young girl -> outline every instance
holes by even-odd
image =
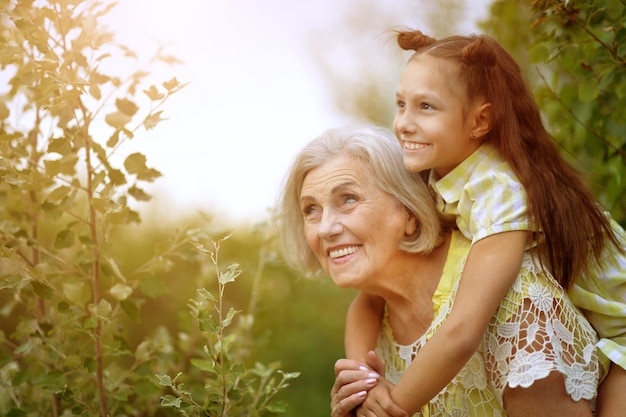
[[[499,304],[518,274],[523,252],[528,249],[568,292],[572,300],[585,314],[600,336],[599,357],[610,371],[598,390],[597,411],[600,417],[624,415],[626,407],[626,259],[624,252],[626,233],[602,211],[598,203],[573,168],[562,159],[541,121],[539,110],[514,60],[497,42],[486,36],[455,36],[436,40],[416,31],[398,33],[398,43],[402,49],[415,51],[405,68],[397,93],[398,110],[393,125],[394,131],[404,150],[405,167],[411,171],[427,173],[440,212],[455,219],[458,229],[473,243],[464,268],[452,311],[446,321],[414,358],[410,367],[390,394],[395,404],[412,415],[443,389],[480,345],[483,335]],[[381,312],[378,301],[361,292],[349,308],[346,335],[346,355],[365,363],[367,353],[375,344]],[[518,382],[508,381],[510,389]]]

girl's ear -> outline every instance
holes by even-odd
[[[472,117],[473,123],[471,133],[471,138],[481,138],[485,135],[490,131],[491,123],[491,103],[485,103],[475,107],[472,113]]]

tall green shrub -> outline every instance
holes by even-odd
[[[168,395],[163,379],[156,376],[187,369],[188,363],[204,359],[203,346],[194,335],[203,331],[206,338],[215,337],[202,319],[196,332],[189,325],[177,337],[161,326],[138,342],[128,324],[142,322],[142,306],[169,291],[163,280],[177,262],[204,263],[189,242],[207,238],[206,230],[180,229],[155,245],[153,254],[134,265],[125,264],[117,246],[124,241],[140,221],[138,206],[151,200],[145,186],[162,176],[139,151],[124,156],[124,146],[140,129],[151,130],[162,121],[162,105],[184,86],[174,78],[157,85],[149,85],[150,67],[121,76],[113,71],[126,67],[119,64],[121,57],[137,68],[137,58],[131,49],[116,42],[112,33],[99,26],[99,19],[115,6],[111,3],[92,0],[0,0],[0,77],[8,82],[0,101],[0,314],[10,320],[0,320],[0,411],[9,416],[145,416],[178,414],[180,410],[162,407],[160,397]],[[243,384],[217,397],[205,387],[213,383],[214,373],[208,372],[205,365],[186,381],[204,401],[191,415],[214,415],[215,404],[238,404],[238,394],[250,388]],[[177,63],[176,59],[158,52],[150,63]],[[257,371],[271,380],[277,368],[258,365]],[[235,354],[239,348],[230,335],[226,349]],[[274,408],[265,406],[266,410],[284,412],[285,405]],[[271,385],[263,381],[257,386],[262,390]],[[178,384],[168,387],[181,392]],[[233,361],[239,370],[245,365]]]

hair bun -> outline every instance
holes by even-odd
[[[463,62],[468,65],[476,64],[488,67],[496,66],[497,56],[495,46],[495,41],[484,36],[479,36],[462,49],[460,55]]]
[[[416,30],[414,31],[409,31],[399,32],[397,36],[397,40],[398,44],[402,49],[407,50],[417,50],[435,43],[436,39],[433,38],[422,33],[421,31]]]

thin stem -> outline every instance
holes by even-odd
[[[214,251],[212,255],[212,259],[214,264],[218,280],[219,295],[218,304],[216,308],[219,322],[219,359],[221,374],[220,373],[223,403],[221,413],[222,417],[226,416],[226,414],[228,407],[228,396],[226,380],[226,374],[224,368],[225,363],[224,358],[225,355],[224,350],[224,335],[223,312],[223,301],[225,288],[225,284],[221,282],[219,264],[218,260],[220,247],[219,242],[213,242],[214,247]]]
[[[90,232],[93,246],[92,277],[92,282],[93,302],[95,306],[99,305],[102,298],[100,288],[100,265],[99,236],[97,228],[97,214],[93,204],[93,200],[95,192],[93,184],[94,169],[91,160],[91,139],[89,135],[89,120],[86,109],[80,102],[83,115],[83,120],[82,133],[85,145],[85,162],[87,171],[86,186],[88,204]],[[106,392],[104,386],[102,347],[102,338],[103,324],[101,318],[96,317],[96,325],[94,329],[94,343],[95,361],[97,365],[96,372],[96,383],[98,390],[100,417],[108,417]]]

